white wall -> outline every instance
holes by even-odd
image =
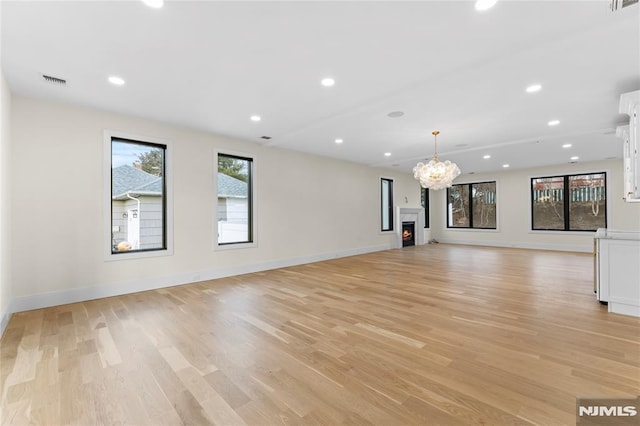
[[[535,248],[591,252],[593,248],[593,232],[575,232],[531,231],[530,179],[534,177],[607,171],[607,207],[608,229],[640,230],[640,203],[625,203],[622,199],[623,178],[622,159],[596,162],[568,164],[542,168],[526,169],[460,176],[455,183],[464,183],[496,180],[497,187],[498,230],[454,230],[446,228],[446,191],[432,191],[431,196],[432,221],[431,226],[432,237],[442,242],[449,242],[512,247]]]
[[[10,138],[11,96],[8,86],[0,69],[0,335],[1,335],[8,321],[8,310],[10,301],[12,296],[11,285],[11,228],[10,224],[11,212],[11,204],[10,177],[11,179]]]
[[[395,177],[395,200],[406,206],[419,207],[419,187],[410,175],[279,149],[117,114],[14,96],[12,106],[13,273],[13,301],[11,310],[16,311],[210,278],[388,248],[394,244],[395,235],[380,233],[379,202],[380,176]],[[164,139],[173,142],[174,226],[174,256],[127,260],[105,261],[103,229],[103,129]],[[257,248],[231,250],[213,250],[216,190],[213,184],[214,150],[242,153],[255,159],[255,175]]]

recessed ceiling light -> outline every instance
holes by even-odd
[[[162,8],[163,6],[164,0],[141,0],[144,4],[152,8],[157,8],[155,9]]]
[[[343,139],[335,139],[335,143],[337,144],[341,144],[343,143]]]
[[[532,93],[540,91],[542,87],[540,84],[534,84],[527,87],[526,90],[527,93]]]
[[[568,143],[567,144],[563,144],[562,147],[562,148],[566,148],[564,149],[572,147],[572,144]]]
[[[552,120],[548,122],[548,125],[551,126],[555,126],[559,124],[561,122],[558,120]]]
[[[485,155],[484,154],[483,159],[490,159],[491,157],[491,155]]]
[[[497,0],[477,0],[475,4],[475,9],[479,11],[482,11],[487,10],[494,6],[497,2]]]
[[[577,156],[572,156],[570,159],[573,161],[577,160],[580,158]]]
[[[124,79],[120,78],[122,77],[114,76],[110,76],[109,78],[108,76],[108,80],[111,84],[118,85],[124,85],[125,83]]]
[[[330,87],[335,85],[335,80],[332,78],[328,77],[321,80],[321,84],[326,87]]]
[[[504,168],[508,168],[511,166],[508,164],[503,164],[502,167]]]
[[[390,152],[386,152],[385,154],[384,152],[384,156],[388,156],[387,157],[391,156],[391,153]]]
[[[400,117],[404,115],[404,112],[400,111],[394,111],[389,113],[388,112],[388,117],[392,118],[396,118]]]
[[[250,118],[251,121],[257,122],[261,121],[261,117],[257,115],[252,115]]]

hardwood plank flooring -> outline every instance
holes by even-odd
[[[437,244],[376,253],[14,314],[0,343],[1,423],[5,425],[39,424],[232,425],[296,425],[533,424],[548,425],[575,424],[576,397],[633,397],[640,394],[640,319],[612,314],[593,297],[593,255]]]

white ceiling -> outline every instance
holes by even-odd
[[[415,163],[433,155],[432,129],[442,131],[438,140],[440,159],[456,161],[464,173],[500,170],[504,162],[518,168],[567,163],[574,154],[583,162],[621,156],[621,141],[615,137],[615,129],[626,117],[617,113],[619,94],[640,89],[640,8],[638,4],[611,13],[608,1],[501,1],[492,9],[479,14],[471,1],[349,2],[270,2],[167,1],[162,9],[151,9],[139,1],[31,2],[2,1],[2,69],[13,93],[115,111],[285,148],[410,172]],[[42,82],[41,73],[67,79],[66,88]],[[120,75],[127,83],[119,88],[106,81],[109,75]],[[532,83],[542,83],[542,91],[529,95],[524,89]],[[324,88],[319,81],[328,75],[336,79],[335,87]],[[248,120],[253,113],[263,117],[259,124]],[[401,118],[388,118],[391,111],[405,112]],[[559,119],[559,126],[548,127],[548,120]],[[560,148],[565,142],[574,145],[569,149]],[[260,136],[273,137],[267,143]]]

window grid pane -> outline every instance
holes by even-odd
[[[564,176],[553,177],[537,178],[532,179],[532,194],[533,230],[565,230],[564,205]]]
[[[469,185],[454,185],[447,190],[448,200],[448,210],[447,214],[448,218],[448,227],[458,228],[468,228],[470,225],[470,218],[471,214],[469,208]]]
[[[381,178],[381,231],[389,231],[393,230],[393,180],[384,178]]]
[[[253,242],[252,227],[252,159],[228,155],[218,154],[217,185],[217,207],[218,245],[249,243]]]
[[[569,187],[570,191],[569,208],[569,226],[571,230],[579,230],[594,231],[599,228],[606,228],[606,209],[604,177],[602,173],[582,175],[569,176]]]
[[[421,205],[424,209],[424,228],[428,228],[430,227],[429,218],[430,217],[429,212],[429,189],[427,188],[421,188]]]
[[[496,182],[486,182],[482,183],[472,184],[472,196],[473,210],[472,219],[473,228],[486,229],[496,229]]]
[[[112,138],[111,147],[111,253],[114,254],[167,249],[166,236],[165,158],[166,146],[136,141]]]

